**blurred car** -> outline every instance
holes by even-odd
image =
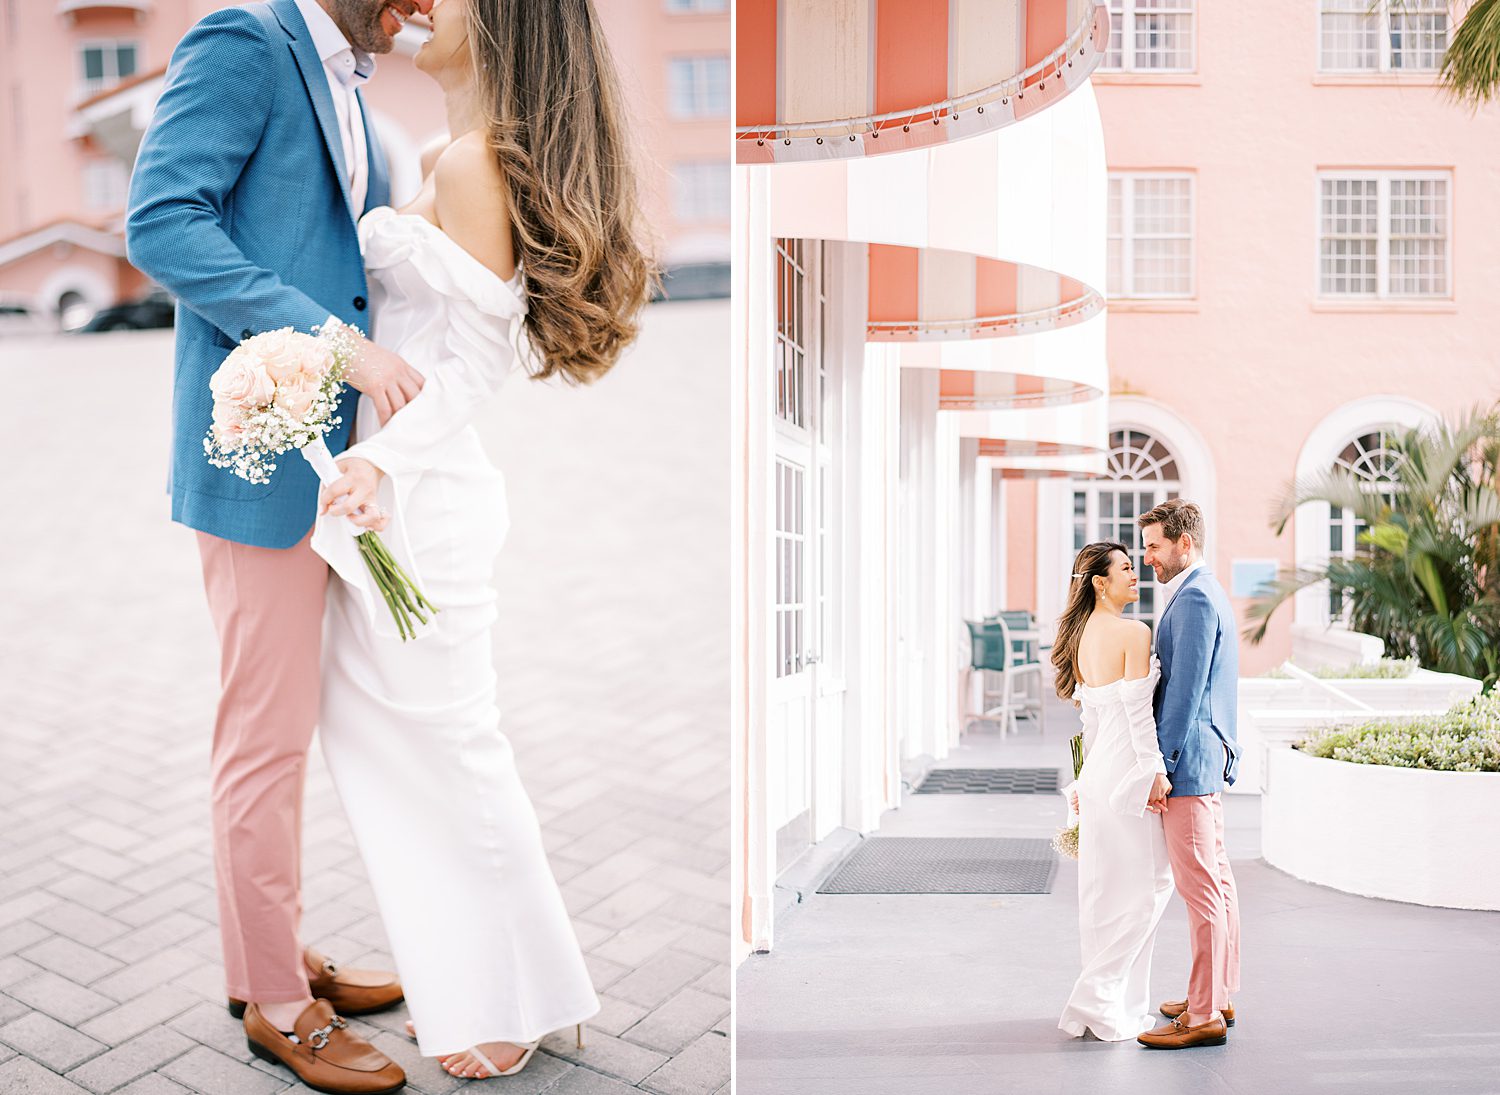
[[[33,308],[29,301],[9,297],[0,299],[0,336],[16,334],[30,334],[45,333],[54,329],[48,318],[42,313]]]
[[[172,327],[175,322],[175,301],[165,289],[156,288],[134,301],[124,302],[101,309],[92,316],[87,322],[76,328],[78,333],[90,333]]]
[[[679,301],[728,298],[730,294],[730,264],[726,262],[700,262],[670,265],[663,271],[662,284],[653,297],[654,301]]]

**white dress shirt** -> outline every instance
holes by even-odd
[[[351,204],[356,220],[363,210],[368,188],[368,156],[364,120],[355,90],[374,74],[375,59],[366,52],[354,49],[328,13],[316,0],[294,0],[306,24],[324,68],[338,120],[343,153],[349,180]]]
[[[1189,575],[1195,571],[1203,568],[1204,564],[1201,560],[1191,564],[1172,579],[1168,581],[1164,587],[1165,600],[1162,606],[1162,611],[1165,611],[1180,588],[1186,581]]]

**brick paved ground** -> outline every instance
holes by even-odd
[[[171,335],[157,332],[0,343],[0,467],[3,471],[0,620],[0,1092],[250,1095],[297,1090],[290,1073],[250,1057],[239,1026],[223,1009],[205,784],[217,660],[191,533],[168,522],[164,487]],[[559,1037],[504,1091],[586,1095],[638,1088],[670,1095],[727,1091],[727,528],[723,303],[655,306],[640,345],[616,373],[589,390],[551,389],[517,380],[482,416],[481,429],[510,482],[514,526],[496,575],[503,606],[496,637],[502,709],[604,1006],[582,1053]],[[315,748],[305,821],[305,939],[346,963],[389,964],[382,926],[347,826]],[[404,1009],[355,1025],[407,1068],[411,1089],[435,1095],[460,1087],[401,1034]]]

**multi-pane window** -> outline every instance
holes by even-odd
[[[1361,481],[1361,487],[1366,493],[1381,494],[1390,504],[1399,466],[1403,458],[1395,444],[1396,431],[1385,428],[1377,428],[1363,433],[1351,440],[1334,460],[1334,469],[1347,471]],[[1352,509],[1331,505],[1329,517],[1328,547],[1330,558],[1354,558],[1357,552],[1359,534],[1367,525]],[[1342,618],[1346,607],[1342,592],[1336,588],[1330,590],[1330,612],[1333,619]]]
[[[1109,0],[1111,31],[1109,44],[1099,71],[1148,72],[1190,72],[1195,70],[1195,0]]]
[[[724,12],[728,10],[728,0],[665,0],[665,5],[667,12],[674,14],[716,12]]]
[[[729,61],[726,55],[703,55],[672,58],[669,63],[669,92],[671,113],[677,118],[714,118],[727,117],[729,110]]]
[[[1324,72],[1389,72],[1400,71],[1437,72],[1448,44],[1449,22],[1446,0],[1320,0],[1319,39],[1319,69]]]
[[[1193,227],[1193,179],[1186,175],[1111,174],[1108,181],[1107,294],[1112,297],[1141,298],[1169,298],[1190,297],[1194,294]]]
[[[729,187],[729,167],[724,161],[678,163],[672,170],[673,184],[673,209],[676,219],[683,222],[726,221],[730,214]]]
[[[806,552],[805,501],[804,494],[807,484],[807,468],[792,461],[778,458],[775,464],[775,593],[774,622],[776,646],[775,676],[782,678],[801,672],[804,667],[804,649],[807,607],[805,584]]]
[[[812,249],[808,241],[800,239],[777,239],[776,244],[776,270],[777,294],[775,362],[775,413],[777,418],[791,426],[804,428],[808,425],[805,393],[805,381],[807,369],[809,327],[806,303],[807,260]]]
[[[113,158],[91,161],[85,165],[82,172],[85,207],[91,210],[120,210],[126,205],[129,180],[129,174],[124,164]]]
[[[1319,182],[1319,293],[1326,297],[1401,298],[1449,297],[1449,177],[1445,172],[1396,173],[1362,172],[1320,175]]]
[[[1153,570],[1145,566],[1137,518],[1162,502],[1178,496],[1180,485],[1177,458],[1159,439],[1140,430],[1124,429],[1112,431],[1106,477],[1076,484],[1073,496],[1073,544],[1075,553],[1090,542],[1115,541],[1126,545],[1138,578],[1139,602],[1125,608],[1125,615],[1154,623],[1163,607]]]
[[[134,41],[97,41],[84,43],[79,50],[81,84],[84,95],[92,94],[115,86],[136,73],[138,68],[138,45]]]

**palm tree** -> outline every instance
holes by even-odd
[[[1441,80],[1456,99],[1477,109],[1500,91],[1500,0],[1473,0],[1454,33],[1444,55],[1441,68]],[[1405,7],[1406,0],[1390,0],[1391,8],[1399,10]]]
[[[1290,484],[1276,504],[1271,525],[1280,536],[1300,505],[1319,501],[1351,510],[1363,524],[1354,558],[1336,558],[1318,567],[1283,572],[1249,607],[1245,637],[1259,644],[1275,611],[1300,590],[1326,581],[1349,604],[1351,628],[1383,639],[1392,657],[1416,657],[1424,667],[1479,678],[1490,688],[1500,674],[1500,462],[1500,419],[1493,410],[1473,412],[1461,422],[1408,431],[1392,444],[1398,456],[1389,482],[1373,483],[1342,467]]]

